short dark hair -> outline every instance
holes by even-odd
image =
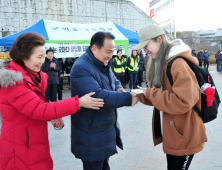
[[[205,50],[207,50],[206,48]]]
[[[29,33],[25,33],[17,37],[17,38],[13,44],[10,50],[9,54],[12,60],[19,64],[20,65],[24,65],[23,59],[24,60],[25,60],[29,59],[33,52],[33,50],[35,47],[42,46],[45,44],[45,38],[41,35],[37,33],[31,32]]]
[[[48,54],[48,52],[52,52],[54,55],[54,50],[50,48],[47,50],[46,49],[46,54]]]
[[[196,51],[194,50],[193,48],[192,52]]]
[[[104,44],[104,39],[106,38],[114,40],[115,38],[115,36],[109,32],[98,32],[96,33],[92,36],[90,44],[90,48],[92,48],[93,45],[95,45],[100,49]]]
[[[117,50],[117,54],[121,51],[122,54],[122,50],[120,49],[119,49]]]

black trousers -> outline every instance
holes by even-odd
[[[140,86],[142,86],[143,76],[143,71],[138,71],[137,84]]]
[[[167,163],[167,169],[170,170],[188,170],[189,167],[194,155],[177,156],[167,154],[166,153]]]
[[[57,90],[58,96],[58,100],[62,100],[62,87],[63,85],[62,80],[58,85]]]
[[[208,60],[204,60],[204,68],[206,68],[208,70],[209,65],[209,61]]]
[[[129,76],[128,69],[126,69],[125,72],[125,85],[129,83]]]
[[[202,67],[202,60],[199,60],[199,66]]]
[[[103,161],[90,162],[84,161],[82,159],[83,165],[83,170],[110,170],[109,162],[109,158],[108,158]]]
[[[50,99],[51,102],[57,101],[57,86],[59,85],[55,84],[53,85],[48,85],[45,93],[46,100],[48,103]]]
[[[125,87],[125,75],[123,76],[116,76],[119,81],[120,81],[122,86],[123,86],[124,89]]]

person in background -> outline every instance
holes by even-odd
[[[63,61],[63,58],[59,58],[59,62],[61,63],[62,67],[61,74],[64,74],[66,70],[66,67]]]
[[[62,100],[62,96],[63,84],[63,79],[61,78],[61,74],[63,74],[64,70],[63,72],[64,67],[63,69],[64,65],[63,67],[63,61],[61,57],[60,59],[59,57],[58,62],[60,68],[60,72],[59,70],[58,73],[59,83],[57,89],[58,96],[58,100]]]
[[[208,52],[207,53],[207,49],[205,49],[203,54],[204,58],[204,68],[208,70],[209,64],[209,60],[210,56]]]
[[[146,53],[144,59],[144,64],[145,72],[146,72],[148,68],[148,64],[150,57],[148,54],[148,52],[145,48],[144,51]],[[148,88],[148,83],[146,79],[146,85]]]
[[[66,69],[66,73],[69,74],[70,74],[71,69],[73,64],[74,64],[74,60],[70,57],[68,59],[67,57],[65,63]]]
[[[197,57],[199,61],[199,66],[202,67],[203,65],[204,56],[203,55],[203,48],[200,48],[202,49],[198,52]]]
[[[66,74],[70,74],[71,69],[74,63],[74,60],[70,57],[68,58],[66,58],[65,64],[66,70]],[[68,81],[70,86],[70,76],[68,76]]]
[[[48,49],[46,52],[46,56],[44,64],[42,65],[41,70],[47,74],[48,75],[47,84],[47,88],[45,94],[46,100],[47,102],[51,101],[52,102],[57,101],[57,88],[59,83],[59,79],[58,74],[60,72],[61,68],[60,68],[58,60],[54,58],[54,53],[53,49]]]
[[[145,54],[146,52],[144,59],[144,64],[145,72],[148,66],[148,64],[150,57],[147,52],[147,50],[145,50]]]
[[[195,54],[195,50],[192,50],[191,54],[193,57],[197,57],[196,52]]]
[[[128,68],[130,81],[129,86],[130,90],[138,88],[136,87],[137,81],[137,79],[139,68],[140,57],[137,55],[137,51],[136,50],[132,50],[131,56],[128,58],[127,62],[127,66]]]
[[[122,55],[122,50],[117,50],[117,58],[116,56],[113,60],[113,67],[114,73],[116,77],[121,83],[121,85],[124,87],[122,88],[126,88],[125,85],[125,68],[127,64],[125,59]]]
[[[144,60],[142,59],[144,59],[141,49],[137,51],[137,55],[140,57],[139,66],[138,76],[137,80],[137,84],[141,87],[142,86],[143,78],[143,71],[145,70],[144,67]]]
[[[21,170],[53,170],[53,161],[50,152],[50,148],[48,136],[48,125],[47,121],[54,119],[58,119],[62,117],[74,114],[81,108],[100,109],[104,103],[102,99],[97,99],[90,97],[96,93],[90,93],[80,98],[76,95],[71,98],[55,102],[48,103],[45,98],[45,93],[47,85],[47,81],[48,75],[40,70],[45,60],[45,39],[42,35],[35,33],[26,33],[21,35],[16,39],[11,48],[9,53],[12,60],[0,64],[0,111],[2,119],[2,123],[0,137],[0,170],[10,170],[14,169]],[[59,121],[52,125],[62,128],[63,124]],[[57,140],[62,140],[58,138]]]
[[[217,55],[217,62],[219,74],[222,74],[222,53],[219,49],[219,53]]]
[[[113,65],[114,59],[117,57],[113,55],[111,59],[109,60],[108,64],[111,68],[114,73],[114,69]]]
[[[218,50],[218,51],[215,55],[217,67],[217,73],[219,71],[218,68],[217,60],[217,56],[221,51],[222,50]]]
[[[126,64],[125,71],[125,87],[129,82],[129,77],[128,66]],[[125,60],[127,61],[128,60],[127,55],[124,55]]]

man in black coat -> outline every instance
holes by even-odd
[[[192,50],[191,54],[193,57],[197,57],[195,51],[196,50]]]
[[[215,55],[217,67],[217,73],[219,71],[218,68],[217,56],[221,51],[222,50],[218,50],[218,51]]]
[[[131,106],[137,103],[137,97],[132,97],[131,92],[124,92],[120,82],[113,73],[112,69],[108,64],[113,55],[115,49],[114,36],[108,32],[97,32],[91,39],[90,47],[87,48],[85,53],[75,62],[71,70],[70,78],[71,84],[71,96],[77,95],[80,97],[90,92],[95,92],[94,98],[100,98],[104,100],[104,107],[97,110],[81,108],[77,113],[71,115],[71,150],[75,157],[81,159],[83,163],[83,170],[110,170],[109,161],[109,157],[117,153],[116,145],[123,150],[123,144],[120,135],[120,128],[117,119],[117,108],[125,106]]]
[[[203,51],[203,47],[200,51],[199,53],[198,51],[197,57],[199,61],[199,66],[202,67],[204,58]]]
[[[53,49],[48,49],[46,52],[46,58],[44,63],[40,69],[48,75],[47,84],[47,88],[45,94],[46,100],[48,103],[50,99],[51,102],[56,101],[57,101],[57,87],[59,83],[59,80],[58,73],[60,70],[59,64],[57,59],[54,58],[54,53]]]

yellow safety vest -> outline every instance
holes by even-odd
[[[134,60],[132,56],[130,56],[130,64],[133,68],[138,67],[139,64],[140,58],[139,56],[136,57],[138,58],[138,62],[137,62],[137,59],[136,60]],[[128,69],[129,71],[136,71],[128,67]],[[135,61],[135,62],[134,62]]]
[[[127,58],[123,58],[124,62],[127,62]],[[128,68],[126,64],[125,69],[126,70]]]
[[[114,72],[116,73],[120,73],[125,72],[125,68],[123,67],[119,68],[115,68],[114,66]],[[125,61],[123,58],[121,61],[117,58],[115,58],[115,59],[117,63],[117,65],[122,65]]]

